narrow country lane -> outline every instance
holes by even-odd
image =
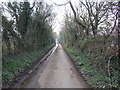
[[[31,76],[28,81],[27,79],[20,87],[25,88],[88,88],[88,87],[83,79],[80,75],[75,68],[67,55],[64,50],[62,46],[59,43],[59,47],[58,45],[57,49],[49,59],[49,60],[45,61],[47,62],[43,64],[41,68],[40,66],[37,71],[32,75]],[[42,70],[43,68],[43,72]]]

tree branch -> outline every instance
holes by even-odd
[[[75,10],[71,2],[69,1],[70,6],[74,14],[75,22],[77,23],[84,28],[86,28],[86,26],[82,24],[82,23],[77,20],[77,15]]]

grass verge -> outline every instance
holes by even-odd
[[[105,88],[112,87],[116,87],[118,86],[117,82],[116,83],[117,80],[118,77],[112,77],[116,79],[113,79],[116,80],[116,81],[112,82],[113,83],[110,83],[110,79],[107,75],[105,76],[103,75],[101,70],[97,67],[96,67],[91,63],[91,59],[89,58],[84,54],[77,50],[77,51],[72,48],[71,48],[64,46],[65,49],[74,61],[75,64],[78,69],[79,71],[80,69],[80,71],[88,84],[92,87],[95,88]],[[115,74],[118,75],[118,73]]]
[[[9,56],[3,57],[2,64],[2,83],[4,88],[8,88],[13,81],[13,80],[15,77],[16,76],[23,72],[27,69],[31,67],[34,62],[39,58],[43,56],[47,51],[55,45],[56,44],[53,44],[41,50],[37,51],[33,51],[20,54],[16,55]]]

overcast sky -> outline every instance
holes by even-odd
[[[54,27],[55,25],[54,31],[57,32],[58,35],[61,30],[61,27],[63,23],[65,13],[65,9],[66,7],[67,11],[70,11],[69,4],[66,5],[60,6],[56,6],[54,7],[53,12],[55,12],[57,16],[56,16],[55,20],[55,24]],[[64,4],[68,2],[68,0],[45,0],[45,2],[47,2],[49,4],[55,4],[53,3],[60,4]],[[79,0],[72,0],[70,1],[74,3],[78,1]]]
[[[53,3],[60,4],[65,4],[65,3],[69,1],[67,0],[42,0],[45,2],[49,4],[49,5],[54,4],[55,6],[53,10],[54,13],[56,14],[55,23],[53,27],[54,27],[54,32],[56,32],[58,34],[59,33],[61,29],[61,25],[63,22],[64,17],[65,13],[65,6],[67,10],[69,9],[70,11],[69,4],[61,6],[57,6]],[[5,2],[12,1],[10,2],[15,1],[19,1],[17,2],[22,1],[27,1],[25,0],[0,0],[0,2]],[[38,1],[42,1],[40,0],[28,0],[29,2]],[[70,0],[74,3],[78,1],[79,0]]]
[[[56,13],[55,23],[53,27],[56,27],[54,29],[55,33],[56,31],[58,35],[61,29],[61,26],[63,25],[61,25],[63,22],[64,17],[65,13],[65,7],[67,10],[68,11],[72,10],[71,9],[68,3],[67,5],[59,6],[55,6],[53,10],[54,13]],[[66,4],[64,3],[68,2],[68,0],[43,0],[45,2],[46,2],[51,5],[52,4],[56,3],[57,4]],[[74,3],[74,5],[77,5],[79,0],[71,0],[72,3]],[[14,0],[0,0],[0,2],[12,1],[16,1]],[[41,0],[27,0],[31,2],[36,1],[41,1]],[[24,0],[16,0],[19,1],[26,1]],[[83,0],[81,1],[86,1],[84,0]],[[99,0],[97,1],[102,1],[100,0]],[[108,0],[106,0],[106,1],[107,1]],[[111,1],[112,0],[110,0],[110,1]]]
[[[63,23],[63,20],[64,20],[65,10],[67,9],[68,12],[70,12],[71,11],[71,14],[72,12],[70,7],[69,4],[66,5],[63,5],[63,6],[57,6],[54,8],[54,10],[53,10],[57,15],[55,19],[56,22],[55,24],[56,27],[54,29],[55,32],[57,32],[57,34],[61,31],[61,27],[62,25],[61,24]],[[48,4],[53,4],[53,3],[56,3],[56,4],[64,4],[67,3],[69,0],[45,0],[45,2],[47,2]],[[72,3],[73,3],[74,6],[77,6],[79,1],[79,0],[71,0]],[[99,3],[100,1],[109,1],[110,2],[110,1],[119,1],[119,0],[88,0],[88,1],[98,1]],[[85,0],[80,0],[84,2]],[[67,8],[65,9],[65,8]]]
[[[65,6],[55,6],[53,10],[54,13],[56,13],[55,23],[54,28],[55,26],[54,31],[57,32],[57,35],[61,29],[61,26],[63,19],[65,11],[64,8],[65,10]],[[44,0],[49,4],[53,4],[54,3],[59,4],[63,4],[67,2],[67,0]]]

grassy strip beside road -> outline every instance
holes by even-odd
[[[76,66],[80,71],[88,84],[91,85],[91,86],[96,88],[97,87],[101,88],[112,87],[117,87],[117,84],[114,82],[111,84],[110,85],[109,78],[108,76],[104,76],[99,68],[100,67],[93,67],[95,66],[91,63],[91,59],[89,58],[88,60],[88,57],[79,51],[77,49],[77,51],[72,48],[71,48],[64,46],[65,49],[69,54],[74,61]],[[113,77],[115,81],[116,79],[117,81],[117,77]]]
[[[3,63],[3,68],[2,68],[3,70],[2,75],[3,87],[9,87],[10,83],[13,82],[13,78],[15,78],[15,76],[16,76],[23,72],[27,69],[30,68],[35,61],[46,53],[49,49],[55,45],[56,44],[53,44],[41,50],[37,51],[33,51],[20,54],[16,55],[9,56],[3,57],[3,61],[2,65]]]

